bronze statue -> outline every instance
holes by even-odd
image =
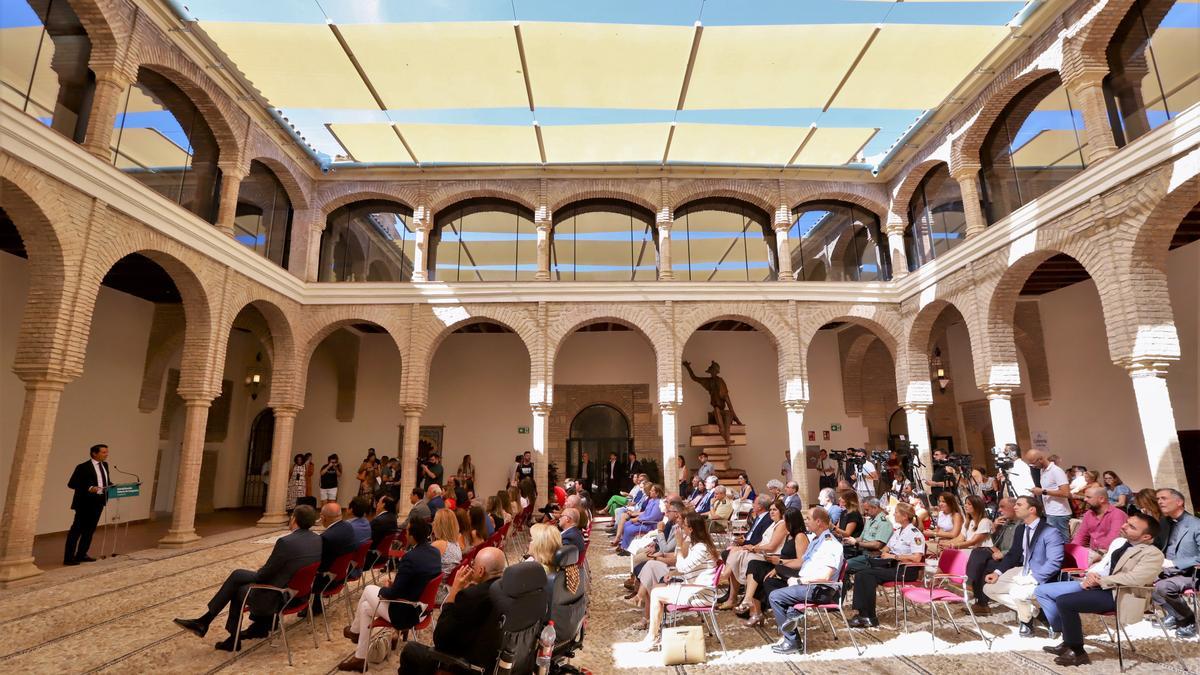
[[[728,448],[731,444],[730,431],[730,424],[742,424],[734,410],[725,381],[719,376],[720,366],[714,360],[706,370],[710,377],[698,377],[691,368],[690,362],[685,360],[681,364],[686,368],[691,379],[700,384],[708,391],[714,419]]]

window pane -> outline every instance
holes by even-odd
[[[555,279],[589,281],[613,281],[652,280],[656,278],[656,260],[652,234],[647,221],[636,216],[631,208],[614,207],[614,211],[584,209],[569,213],[556,224],[554,229],[552,262]]]
[[[762,223],[755,219],[748,210],[734,207],[734,210],[708,209],[684,210],[682,229],[678,215],[672,234],[674,238],[672,255],[675,260],[686,261],[686,277],[678,262],[675,267],[677,277],[698,281],[712,280],[723,281],[761,281],[771,278],[772,274]]]
[[[86,131],[86,122],[94,85],[88,66],[91,46],[85,31],[69,2],[28,2],[13,0],[0,7],[0,84],[0,98],[76,142],[82,142]],[[53,26],[53,34],[45,29],[46,24]]]
[[[395,203],[379,201],[366,201],[339,208],[331,214],[322,235],[319,268],[319,280],[344,282],[363,281],[411,281],[415,243],[410,223],[411,214],[407,208]]]
[[[797,278],[805,280],[827,280],[835,281],[888,279],[890,274],[887,264],[886,242],[881,235],[878,218],[873,214],[850,204],[826,201],[803,204],[793,210],[794,221],[789,238],[794,266],[799,258],[804,266],[798,269]]]
[[[441,223],[441,236],[436,254],[436,279],[446,281],[510,281],[533,280],[536,274],[536,229],[530,216],[512,205],[497,202],[495,205],[471,205],[452,209]]]

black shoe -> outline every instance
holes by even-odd
[[[214,646],[217,650],[233,652],[235,639],[234,636],[229,636],[228,638],[215,644]],[[244,645],[244,641],[239,641],[237,645],[237,651],[240,651]]]
[[[849,626],[853,628],[869,628],[878,627],[879,623],[875,617],[871,617],[859,615],[849,621]]]
[[[270,628],[266,623],[258,622],[252,622],[248,628],[244,629],[241,633],[241,640],[252,639],[260,639],[268,637],[270,633]]]
[[[735,611],[735,616],[740,619],[748,619],[750,615],[750,611],[748,607],[746,610],[741,612]]]
[[[80,564],[81,563],[77,560],[64,560],[63,565],[66,566],[76,566]]]
[[[797,643],[784,638],[771,647],[772,652],[783,655],[787,655],[799,653],[803,651],[803,647]]]
[[[203,638],[206,634],[209,627],[209,623],[201,619],[186,619],[176,618],[172,621],[177,625],[193,633],[198,637]]]
[[[1091,663],[1090,658],[1086,652],[1078,652],[1071,651],[1066,654],[1060,655],[1053,660],[1056,665],[1070,667],[1087,665]]]
[[[1022,637],[1032,637],[1034,634],[1034,630],[1033,626],[1031,622],[1020,622],[1019,635]]]
[[[1072,651],[1070,647],[1065,642],[1050,646],[1045,646],[1042,648],[1044,652],[1056,655],[1057,656],[1062,656]]]
[[[717,598],[717,604],[722,604],[728,601],[730,592],[727,587],[724,592]]]
[[[1176,629],[1176,636],[1181,639],[1189,639],[1197,636],[1197,624],[1194,622],[1185,626],[1181,626]]]
[[[96,562],[96,559],[91,557],[87,555],[85,555],[78,558],[77,562],[84,563]]]
[[[617,549],[616,554],[623,557],[628,557],[632,555],[628,550],[622,549]]]

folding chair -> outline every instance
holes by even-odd
[[[977,632],[990,650],[993,642],[982,630],[971,608],[967,587],[966,566],[970,551],[959,549],[945,549],[938,560],[938,572],[929,579],[927,587],[912,587],[903,589],[901,595],[905,602],[903,606],[905,631],[907,631],[907,611],[908,603],[929,605],[931,638],[936,652],[936,636],[935,621],[940,624],[941,618],[936,609],[937,603],[942,603],[951,624],[957,633],[961,633],[950,609],[951,604],[960,603],[967,609]],[[947,587],[951,582],[961,585],[960,592]]]
[[[1069,565],[1061,568],[1059,580],[1068,580],[1072,578],[1076,575],[1081,575],[1085,574],[1090,566],[1090,550],[1088,547],[1076,544],[1066,544],[1064,547],[1064,564]]]
[[[388,631],[398,632],[404,635],[406,640],[409,630],[415,634],[431,625],[437,591],[443,581],[444,575],[439,574],[428,582],[417,602],[400,599],[390,600],[379,598],[380,605],[387,608],[391,603],[411,605],[418,608],[420,612],[418,622],[412,627],[397,630],[387,618],[377,616],[367,628],[369,634],[368,643],[371,644],[378,640],[385,639]],[[389,653],[393,646],[390,639],[387,643]],[[366,672],[366,659],[363,672]],[[376,630],[380,631],[377,635]]]
[[[712,588],[712,599],[708,604],[698,606],[682,604],[667,604],[664,620],[664,626],[674,626],[679,617],[684,614],[699,614],[702,618],[702,623],[707,627],[711,626],[711,631],[717,638],[721,646],[722,652],[727,650],[721,634],[716,616],[717,597],[719,593],[719,584],[725,566],[723,562],[717,565],[714,571],[713,582],[711,586],[695,584],[681,584],[681,587]]]
[[[328,604],[325,600],[335,598],[340,595],[344,596],[348,617],[353,615],[348,587],[348,573],[357,551],[352,551],[336,558],[331,564],[330,569],[323,574],[329,581],[319,594],[322,606],[322,615],[328,641],[332,641],[328,619]]]
[[[372,551],[367,560],[368,565],[367,570],[371,575],[371,580],[373,584],[377,583],[379,570],[385,569],[390,565],[391,561],[390,552],[400,536],[400,532],[395,532],[384,537],[377,548]]]
[[[368,539],[356,549],[351,561],[347,576],[348,580],[357,580],[360,594],[365,587],[366,563],[367,558],[370,552],[371,543]]]
[[[312,589],[320,562],[315,562],[296,571],[285,588],[262,584],[253,584],[248,588],[239,611],[237,627],[234,636],[234,646],[235,660],[240,654],[240,637],[242,629],[242,616],[249,612],[248,602],[252,593],[277,593],[281,595],[283,602],[280,609],[273,615],[270,642],[273,643],[276,626],[282,635],[289,666],[293,665],[290,646],[287,640],[284,617],[297,614],[310,608],[312,596]],[[311,610],[308,614],[308,620],[313,637],[315,649],[319,647]]]
[[[926,561],[915,563],[898,563],[894,580],[880,583],[878,589],[891,590],[891,610],[894,615],[893,625],[896,630],[900,630],[901,593],[904,588],[921,588],[925,586],[924,575],[926,567]],[[918,573],[915,579],[911,581],[904,580],[909,568],[918,568]]]
[[[1129,637],[1121,621],[1118,610],[1098,614],[1108,636],[1110,642],[1115,643],[1117,649],[1120,672],[1124,673],[1125,669],[1123,657],[1124,646],[1121,638],[1123,633],[1129,650],[1136,653],[1136,649],[1133,642]],[[1157,605],[1150,601],[1149,605],[1174,654],[1176,660],[1185,672],[1191,672],[1183,658],[1179,650],[1174,633],[1163,624],[1167,614]],[[1119,608],[1122,593],[1137,591],[1148,594],[1153,593],[1154,585],[1140,586],[1126,586],[1116,585],[1116,603]],[[1106,618],[1113,618],[1115,625],[1115,640],[1113,631],[1109,627]]]
[[[833,625],[828,613],[832,610],[837,611],[843,620],[844,624],[858,655],[862,655],[864,649],[860,648],[852,630],[849,626],[842,602],[842,589],[848,569],[848,562],[844,561],[835,580],[828,582],[823,582],[818,585],[831,587],[834,592],[835,601],[827,603],[798,603],[794,605],[795,609],[803,613],[803,634],[804,654],[807,654],[808,644],[807,634],[809,610],[814,610],[820,613],[824,623],[828,626],[835,641],[838,639]]]

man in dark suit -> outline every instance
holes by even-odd
[[[299,505],[292,513],[290,524],[291,533],[278,540],[266,562],[256,571],[240,569],[232,571],[210,602],[206,613],[197,619],[174,619],[175,623],[200,637],[204,637],[213,619],[228,605],[229,611],[225,624],[230,637],[215,645],[218,650],[233,651],[234,638],[243,602],[251,584],[263,584],[285,588],[294,574],[303,567],[319,561],[321,557],[321,538],[310,530],[316,519],[316,511],[307,505]],[[269,634],[274,612],[278,611],[281,598],[278,593],[256,592],[249,597],[251,625],[241,633],[241,640],[263,638]]]
[[[395,499],[388,495],[383,495],[376,503],[377,515],[370,521],[372,549],[377,548],[384,538],[398,530],[397,503]]]
[[[986,576],[983,591],[985,596],[1015,611],[1020,622],[1020,635],[1027,638],[1033,635],[1033,621],[1035,609],[1031,598],[1022,598],[1012,592],[1020,576],[1031,577],[1039,585],[1057,581],[1063,563],[1065,540],[1061,532],[1047,521],[1040,497],[1022,496],[1017,499],[1014,508],[1015,515],[1021,522],[1014,534],[1012,546],[994,570]]]
[[[584,491],[591,491],[597,482],[596,470],[595,463],[590,459],[589,455],[586,451],[582,453],[576,476]]]
[[[1183,494],[1174,488],[1157,489],[1156,499],[1163,516],[1163,526],[1168,528],[1167,542],[1164,548],[1164,559],[1162,571],[1154,585],[1153,602],[1165,611],[1167,628],[1175,628],[1179,638],[1184,639],[1195,637],[1197,633],[1196,620],[1184,591],[1194,587],[1194,571],[1200,564],[1200,520],[1186,511]]]
[[[630,449],[627,460],[623,463],[622,470],[622,484],[627,492],[631,490],[637,477],[642,471],[641,465],[637,458],[636,453]]]
[[[343,520],[340,506],[335,502],[330,502],[321,508],[321,519],[326,528],[320,536],[322,546],[320,567],[313,588],[312,610],[316,616],[323,612],[320,592],[329,586],[333,579],[327,573],[337,558],[355,551],[358,545],[358,537],[353,526],[349,521]],[[301,619],[305,616],[302,612]]]
[[[765,494],[757,496],[753,504],[749,527],[745,536],[735,538],[734,545],[739,546],[753,546],[761,543],[765,532],[771,522],[769,515],[772,502],[770,496]],[[721,552],[722,559],[728,559],[729,549]]]
[[[558,523],[561,530],[561,538],[563,545],[574,545],[582,556],[584,551],[584,541],[583,534],[579,526],[580,515],[578,508],[564,508],[559,516]]]
[[[90,448],[90,459],[76,466],[66,486],[74,491],[71,507],[75,512],[73,521],[67,536],[64,557],[64,565],[77,565],[82,562],[90,562],[95,561],[88,554],[93,535],[105,507],[107,499],[106,489],[110,485],[107,459],[109,452],[108,445],[98,444]]]
[[[506,556],[497,548],[488,547],[480,550],[469,567],[458,574],[443,604],[433,636],[434,648],[441,653],[465,660],[480,667],[490,667],[496,660],[500,643],[500,627],[498,622],[480,620],[492,614],[493,606],[490,591],[492,586],[502,575],[506,567]],[[435,673],[439,664],[431,648],[415,641],[408,641],[401,654],[400,672],[422,675]]]
[[[609,452],[608,461],[603,467],[599,480],[600,490],[602,497],[602,503],[607,501],[613,496],[621,493],[622,473],[622,468],[615,452]]]

